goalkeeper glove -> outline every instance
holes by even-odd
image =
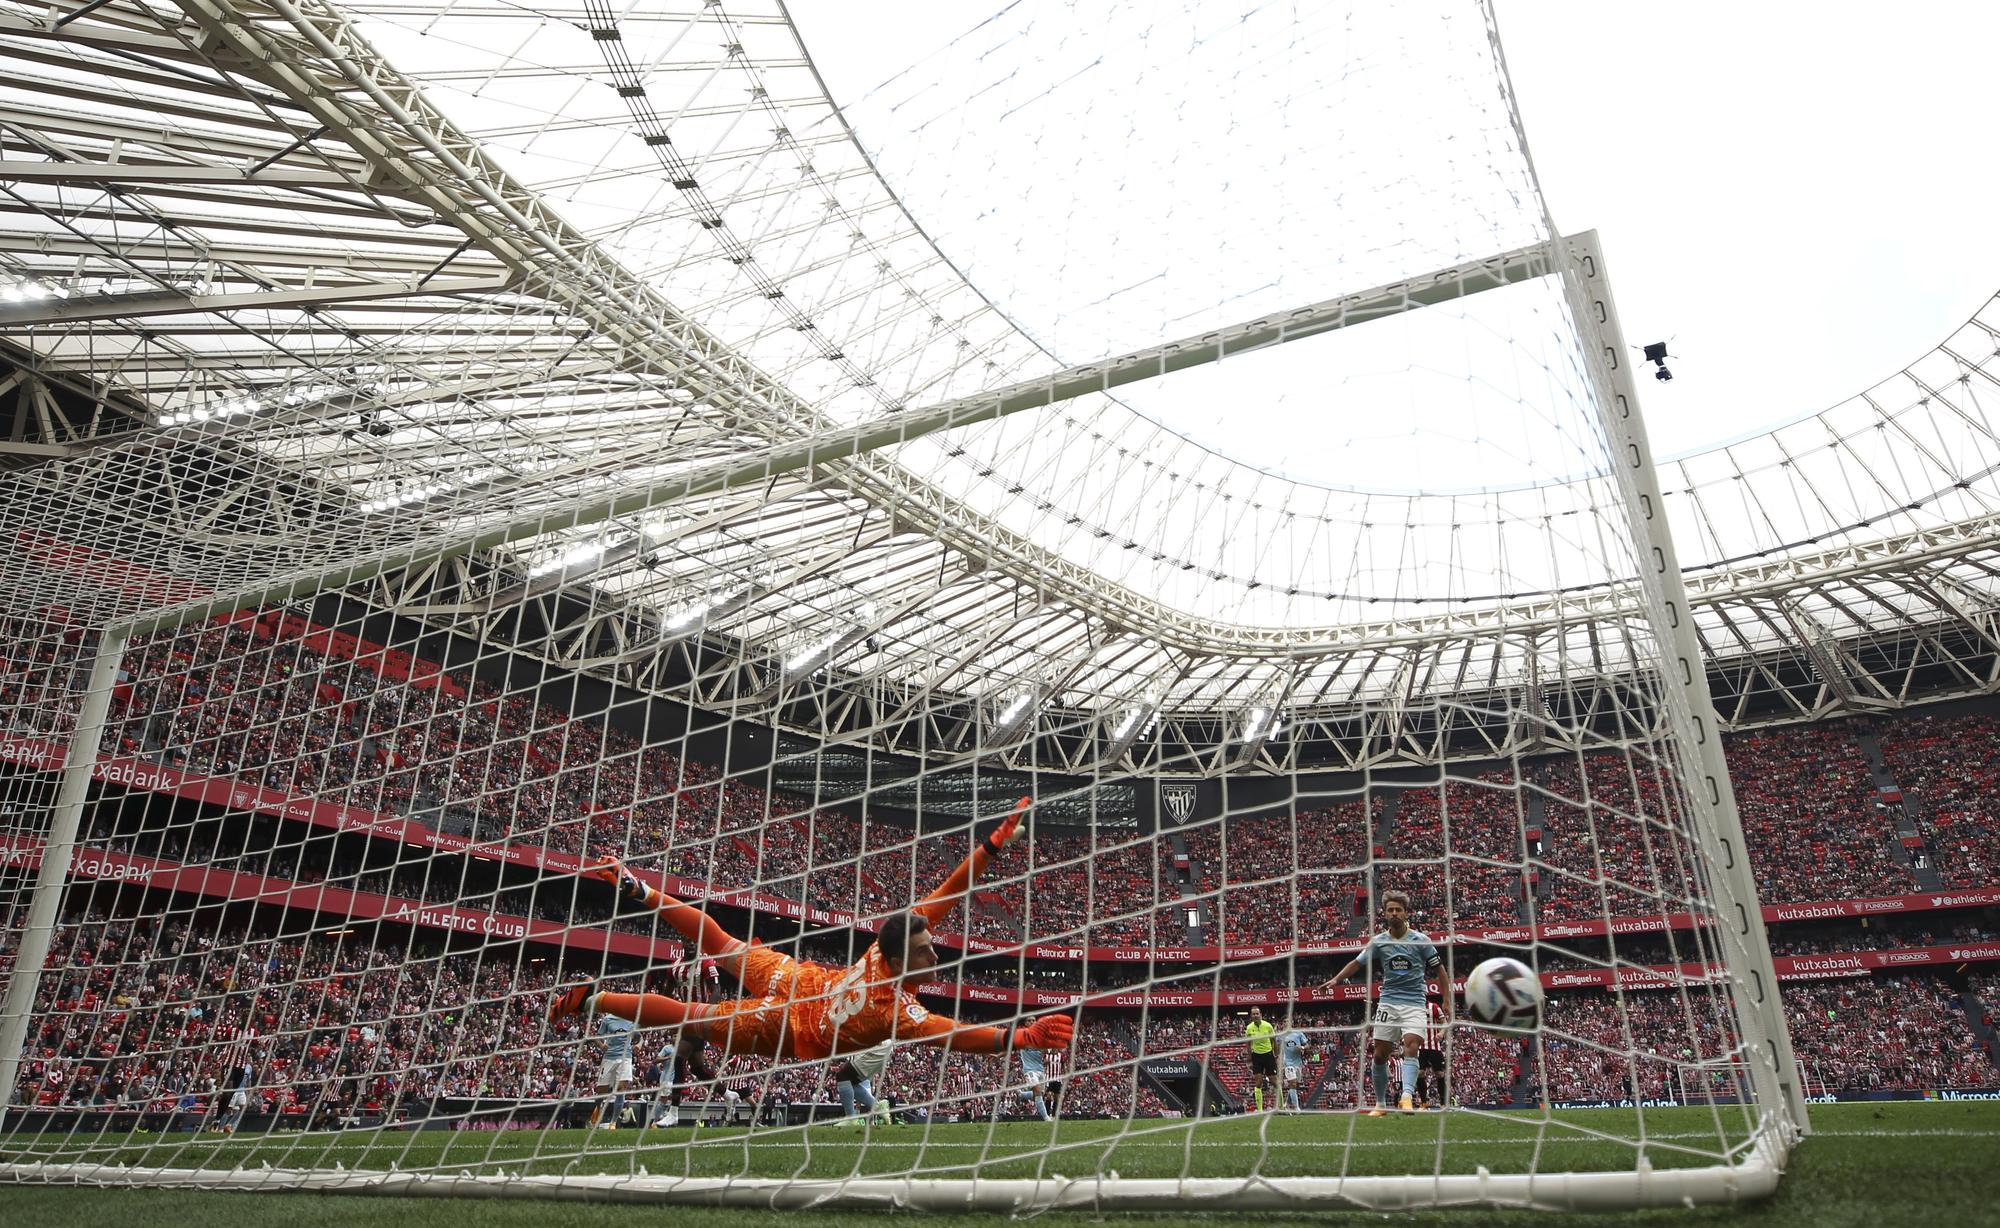
[[[1016,1049],[1059,1049],[1069,1047],[1074,1037],[1074,1023],[1070,1015],[1057,1013],[1044,1016],[1025,1027],[1016,1027],[1012,1033],[1010,1047]]]
[[[1015,809],[990,833],[982,840],[982,846],[990,857],[995,857],[1021,834],[1020,826],[1022,818],[1032,804],[1032,797],[1023,797],[1017,804]]]

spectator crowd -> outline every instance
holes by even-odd
[[[447,831],[581,856],[621,855],[662,871],[838,910],[881,916],[938,882],[971,845],[967,829],[935,833],[771,790],[763,772],[733,775],[689,752],[684,737],[646,737],[618,713],[571,714],[523,689],[421,668],[387,669],[381,650],[332,653],[324,636],[297,634],[270,615],[155,636],[130,647],[113,707],[111,744],[124,753],[366,810],[404,815]],[[1283,815],[1197,822],[1158,836],[1041,829],[970,901],[961,923],[977,938],[1100,946],[1270,943],[1359,932],[1374,894],[1392,887],[1414,895],[1417,924],[1432,931],[1682,911],[1693,898],[1693,849],[1660,763],[1636,749],[1556,756],[1425,784],[1397,784]],[[1766,902],[1910,893],[1919,885],[1852,729],[1835,723],[1730,738],[1738,806]],[[2000,794],[2000,722],[1988,716],[1918,716],[1893,722],[1881,737],[1888,771],[1911,796],[1944,887],[1991,886],[1999,851],[1991,799]],[[65,735],[75,720],[81,633],[15,621],[0,627],[0,717],[15,734]]]
[[[134,642],[118,679],[107,750],[428,824],[441,830],[580,856],[618,855],[662,871],[866,916],[895,912],[939,881],[972,846],[968,829],[930,831],[802,798],[704,760],[681,734],[647,735],[634,710],[577,714],[549,701],[542,688],[388,665],[361,645],[341,651],[268,618],[213,623]],[[1409,891],[1428,931],[1675,912],[1697,899],[1694,851],[1664,766],[1638,750],[1601,750],[1409,783],[1254,817],[1197,821],[1163,832],[1032,830],[952,922],[990,941],[1132,947],[1268,943],[1365,933],[1381,890]],[[183,908],[158,925],[103,913],[70,916],[45,979],[22,1085],[39,1104],[205,1103],[246,1080],[269,1112],[309,1116],[332,1107],[392,1116],[445,1097],[569,1098],[578,1092],[580,1039],[542,1021],[556,960],[525,956],[258,933]],[[1854,729],[1835,723],[1731,737],[1727,750],[1752,863],[1767,902],[1912,893],[1929,858],[1946,888],[1994,886],[2000,862],[2000,722],[1985,715],[1898,717],[1879,732],[1885,773],[1900,788],[1920,836],[1902,838]],[[606,893],[508,880],[500,869],[394,847],[369,854],[268,815],[232,828],[160,807],[100,808],[90,828],[94,845],[296,882],[330,882],[401,897],[651,934],[654,918],[615,915]],[[1733,1077],[1726,1029],[1672,992],[1556,994],[1543,1038],[1531,1046],[1462,1027],[1460,1099],[1667,1097]],[[1974,985],[1980,1006],[1956,1003],[1940,979],[1914,974],[1785,985],[1786,1010],[1825,1087],[1856,1088],[1994,1084],[1991,1032],[1975,1026],[1994,1003],[1991,977]],[[1139,1066],[1159,1053],[1200,1053],[1232,1093],[1243,1079],[1228,1012],[1093,1013],[1063,1085],[1067,1113],[1116,1117],[1172,1110]],[[0,621],[0,734],[61,740],[79,719],[84,636],[58,625]],[[948,1117],[1019,1113],[1018,1072],[999,1062],[908,1047],[883,1081],[890,1095]],[[1297,1015],[1320,1038],[1308,1077],[1322,1106],[1350,1104],[1361,1081],[1358,1011],[1325,1006]],[[762,1094],[806,1101],[824,1090],[824,1072],[737,1059],[722,1075]],[[1898,944],[1908,931],[1780,932],[1784,954]],[[1621,938],[1621,964],[1687,957],[1689,943]],[[1977,919],[1932,922],[1941,942],[1991,939]],[[1143,965],[1089,973],[1092,989],[1166,974]],[[681,992],[711,992],[696,969],[650,972]],[[1192,978],[1239,989],[1265,974],[1229,967]],[[1032,967],[1028,983],[1084,988],[1079,972]],[[957,974],[974,983],[1022,984],[1023,975],[970,967]],[[1548,968],[1593,963],[1551,952]]]

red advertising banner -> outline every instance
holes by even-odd
[[[345,632],[327,629],[300,617],[274,610],[256,616],[243,611],[225,618],[247,627],[259,638],[302,642],[313,653],[334,660],[351,660],[380,677],[409,683],[422,688],[437,688],[462,699],[467,693],[463,685],[434,663],[399,649],[391,649]]]
[[[667,963],[679,962],[683,949],[680,943],[653,939],[648,936],[495,913],[352,890],[328,884],[303,884],[269,877],[194,866],[106,850],[79,847],[72,862],[71,877],[133,884],[151,888],[189,892],[215,898],[313,910],[355,920],[381,920],[501,940],[534,941]],[[40,840],[0,838],[0,867],[27,869],[39,865],[42,849]]]
[[[210,595],[211,590],[193,581],[104,554],[34,529],[21,529],[14,538],[20,556],[47,571],[71,578],[97,590],[122,592],[150,604],[172,604]]]
[[[479,842],[439,832],[418,822],[264,788],[247,782],[187,773],[161,763],[125,756],[103,756],[93,774],[104,782],[245,810],[252,810],[332,829],[365,834],[428,849],[502,861],[554,873],[576,873],[582,861],[573,855],[507,843]],[[1322,942],[1163,947],[1102,947],[1042,942],[1010,943],[939,933],[937,944],[978,953],[1022,954],[1039,959],[1133,963],[1212,963],[1220,960],[1251,961],[1278,957],[1351,954],[1361,947],[1359,938]],[[1934,891],[1900,896],[1763,905],[1766,922],[1831,919],[2000,905],[2000,887]],[[1691,929],[1696,918],[1683,913],[1524,926],[1476,927],[1431,936],[1440,945],[1477,942],[1526,944],[1532,941]],[[716,890],[700,880],[648,874],[662,889],[683,899],[703,899],[818,925],[873,929],[874,922],[847,911],[808,906],[794,900],[741,889]],[[66,748],[35,739],[0,734],[0,760],[43,771],[61,770]]]

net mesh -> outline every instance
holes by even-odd
[[[553,991],[577,980],[708,1003],[735,995],[734,982],[657,915],[576,871],[613,855],[775,951],[838,969],[860,957],[874,927],[937,884],[973,849],[972,824],[897,810],[875,792],[800,791],[830,752],[816,747],[745,767],[719,730],[670,733],[691,715],[652,697],[598,693],[570,675],[509,682],[510,652],[442,667],[425,644],[275,608],[137,638],[125,652],[18,1084],[10,1145],[55,1156],[89,1146],[228,1155],[221,1129],[253,1123],[260,1157],[315,1168],[338,1156],[379,1168],[444,1144],[424,1128],[520,1130],[444,1164],[535,1163],[584,1155],[658,1173],[671,1154],[697,1173],[758,1172],[740,1141],[668,1145],[640,1133],[617,1147],[541,1126],[578,1124],[593,1109],[601,1039],[576,1020],[547,1021]],[[1188,1129],[1193,1113],[1256,1102],[1242,1016],[1252,1003],[1306,1037],[1287,1062],[1301,1109],[1368,1106],[1361,992],[1318,989],[1374,928],[1371,894],[1398,889],[1460,975],[1476,955],[1509,951],[1568,981],[1532,1040],[1438,1022],[1423,1034],[1447,1058],[1453,1103],[1471,1114],[1562,1101],[1746,1101],[1728,1000],[1706,977],[1720,962],[1696,926],[1706,907],[1665,762],[1609,747],[1470,770],[1370,779],[1330,796],[1284,781],[1269,802],[1094,832],[1038,817],[938,929],[949,958],[918,990],[928,1009],[967,1020],[1019,1021],[1083,1003],[1081,1034],[1044,1094],[1007,1058],[899,1044],[873,1088],[919,1141],[946,1124],[1105,1119],[1143,1130]],[[14,934],[75,722],[89,629],[12,621],[7,726],[10,933]],[[829,1062],[712,1053],[715,1081],[671,1087],[675,1031],[638,1034],[628,1127],[679,1102],[681,1120],[758,1116],[773,1140],[830,1111]],[[1049,1147],[1048,1131],[977,1138],[973,1168]],[[1253,1131],[1251,1169],[1310,1171]],[[1041,779],[1046,799],[1094,801],[1104,785]],[[965,785],[962,765],[892,787]],[[142,1121],[162,1133],[140,1143],[118,1136]],[[970,1144],[945,1130],[938,1164]],[[1524,1137],[1556,1123],[1531,1111]]]
[[[1216,18],[1198,5],[1172,30],[1123,10],[1102,15],[1105,53],[1057,38],[1043,6],[1017,6],[855,108],[860,144],[694,142],[655,99],[676,29],[589,5],[550,23],[530,13],[278,6],[233,30],[383,86],[352,114],[405,140],[426,124],[471,138],[454,175],[562,203],[548,219],[481,206],[487,226],[572,225],[590,257],[548,256],[525,281],[281,368],[221,351],[186,369],[231,375],[147,390],[166,423],[135,441],[0,477],[0,745],[12,1076],[0,1145],[18,1177],[111,1161],[198,1184],[379,1186],[405,1180],[531,1178],[547,1190],[918,1200],[915,1182],[1019,1179],[1017,1206],[1098,1199],[1153,1178],[1380,1203],[1412,1196],[1366,1180],[1427,1173],[1433,1199],[1542,1200],[1533,1190],[1457,1194],[1434,1178],[1698,1168],[1744,1161],[1771,1120],[1744,1075],[1760,1038],[1741,1019],[1677,743],[1662,649],[1631,586],[1640,569],[1580,333],[1551,277],[1381,321],[1359,303],[1339,331],[1147,385],[821,464],[787,447],[884,414],[1551,239],[1482,7]],[[1526,960],[1554,992],[1538,1030],[1508,1036],[1445,1017],[1377,1024],[1378,966],[1335,986],[1397,891],[1453,977],[1492,953]],[[932,924],[939,964],[853,1010],[845,996],[878,931],[970,861],[979,872]],[[1378,1131],[1372,1045],[1430,1049],[1416,1097],[1448,1112]],[[879,232],[828,166],[870,147],[895,153],[860,183],[940,227]],[[1271,439],[1332,404],[1341,421],[1282,457],[1211,433],[1224,400]],[[750,74],[786,25],[719,14],[690,24],[733,40],[718,72]],[[1163,63],[1236,106],[1160,126]],[[990,127],[995,158],[971,158],[938,117]],[[618,109],[577,110],[575,79],[618,84]],[[629,179],[666,174],[674,204],[633,207]],[[981,846],[1025,797],[1023,835],[988,860]],[[1362,480],[1414,458],[1424,496]],[[588,872],[613,857],[666,904]],[[800,238],[774,281],[759,238]],[[1244,1031],[1252,1007],[1275,1025],[1268,1060]],[[969,229],[989,203],[1020,210],[1007,227]],[[413,65],[406,79],[362,55],[375,45]],[[1130,131],[1122,160],[1075,169]],[[774,191],[765,162],[810,186]]]

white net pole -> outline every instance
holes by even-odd
[[[1596,341],[1591,368],[1599,384],[1600,415],[1607,436],[1616,443],[1618,480],[1633,537],[1641,546],[1641,575],[1654,632],[1668,649],[1663,692],[1682,764],[1695,769],[1685,783],[1717,923],[1726,941],[1727,965],[1736,984],[1735,1001],[1750,1051],[1752,1079],[1772,1134],[1781,1140],[1777,1154],[1780,1164],[1794,1134],[1808,1129],[1808,1117],[1750,859],[1708,687],[1707,663],[1702,655],[1631,373],[1630,352],[1620,329],[1603,256],[1593,231],[1562,240],[1568,249],[1564,282],[1583,335]]]
[[[23,924],[14,937],[14,963],[0,1011],[0,1113],[17,1102],[21,1057],[35,1013],[35,1002],[49,954],[93,784],[93,775],[128,637],[123,627],[116,625],[96,631],[85,669],[80,662],[48,679],[59,689],[43,701],[61,707],[69,702],[62,692],[79,687],[74,729],[66,744],[59,743],[65,756],[59,789],[44,824],[32,822],[4,833],[9,839],[34,838],[40,828],[40,860]]]

